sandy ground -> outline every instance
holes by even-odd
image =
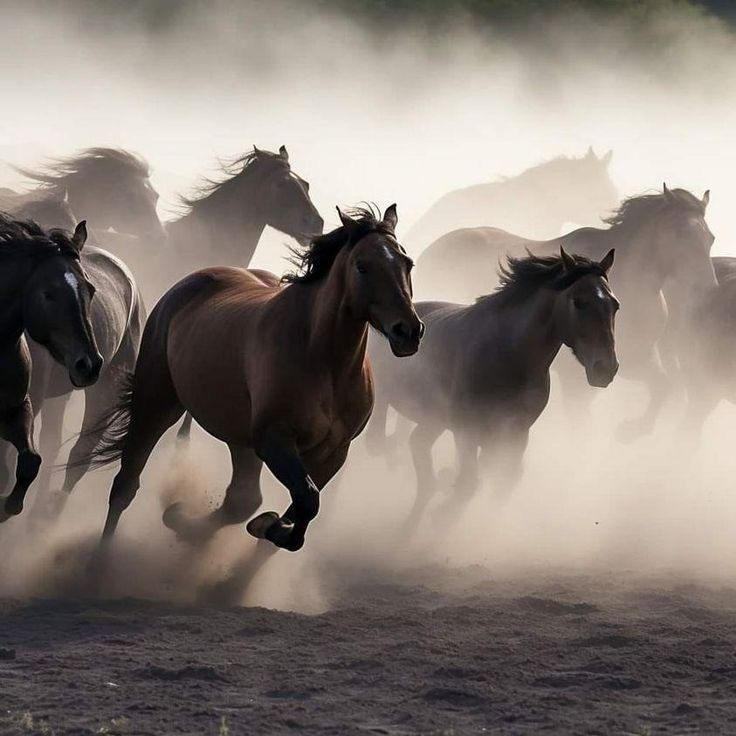
[[[47,733],[208,734],[305,733],[314,734],[446,734],[555,732],[589,734],[726,733],[736,720],[736,588],[700,585],[667,579],[549,571],[497,580],[483,567],[418,569],[398,574],[333,566],[326,587],[330,610],[315,616],[256,608],[189,607],[135,600],[4,600],[0,605],[1,733],[10,734]]]

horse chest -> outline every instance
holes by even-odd
[[[300,445],[307,451],[321,455],[329,455],[337,448],[349,443],[364,427],[370,415],[373,402],[372,392],[364,385],[354,386],[353,390],[336,392],[326,391],[318,403],[308,421],[303,423],[300,433]]]

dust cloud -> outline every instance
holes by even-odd
[[[140,3],[112,15],[89,4],[3,3],[4,41],[0,49],[4,111],[0,119],[0,159],[26,167],[92,145],[115,145],[142,153],[150,162],[165,219],[181,211],[177,195],[190,193],[203,176],[217,177],[217,164],[256,146],[273,150],[286,143],[294,170],[311,182],[311,197],[331,227],[335,204],[398,202],[402,233],[441,195],[457,187],[510,175],[557,156],[614,150],[610,173],[621,197],[654,190],[664,182],[696,192],[713,191],[707,219],[716,238],[713,254],[736,253],[736,227],[731,216],[731,178],[736,165],[733,110],[736,76],[733,30],[684,3],[654,5],[640,17],[602,20],[593,14],[545,15],[544,24],[485,34],[460,16],[438,26],[413,25],[397,15],[378,21],[313,3],[161,3],[159,14]],[[723,404],[707,424],[700,450],[682,446],[677,434],[683,397],[673,396],[654,436],[626,447],[615,440],[616,424],[641,409],[646,396],[640,387],[619,379],[595,401],[593,432],[572,428],[556,394],[532,433],[524,479],[511,499],[501,506],[485,486],[453,529],[428,522],[413,540],[396,537],[413,497],[413,471],[405,449],[392,469],[356,441],[341,480],[323,493],[323,511],[299,555],[275,554],[243,597],[244,602],[313,612],[330,605],[319,575],[335,559],[355,572],[427,565],[484,565],[492,576],[529,568],[615,569],[639,574],[654,570],[733,581],[736,455],[730,450],[734,408]],[[108,593],[190,601],[256,551],[241,527],[222,532],[203,556],[182,545],[161,525],[162,495],[186,496],[204,507],[218,498],[229,477],[227,452],[199,433],[184,461],[167,435],[154,456],[138,497],[123,519]],[[84,478],[57,528],[34,535],[30,520],[16,519],[0,528],[0,593],[15,596],[54,594],[71,591],[102,524],[111,475],[102,471]],[[252,265],[283,271],[286,236],[269,230],[262,240]],[[285,509],[287,493],[264,474],[265,509]],[[18,188],[24,183],[9,165],[0,169],[0,185]],[[452,465],[451,445],[444,438],[437,447],[437,466]],[[67,419],[67,437],[80,425],[76,404]]]

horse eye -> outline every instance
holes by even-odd
[[[588,305],[588,301],[580,298],[575,297],[577,298],[573,298],[573,304],[575,308],[580,310],[585,309]]]
[[[368,270],[366,265],[360,262],[356,264],[357,271],[361,274],[366,274]]]

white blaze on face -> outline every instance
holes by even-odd
[[[80,302],[80,296],[79,283],[77,278],[75,274],[71,271],[66,271],[64,274],[64,280],[70,287],[73,291],[78,302]]]
[[[392,251],[386,244],[382,244],[383,249],[389,262],[395,260],[395,255]]]

